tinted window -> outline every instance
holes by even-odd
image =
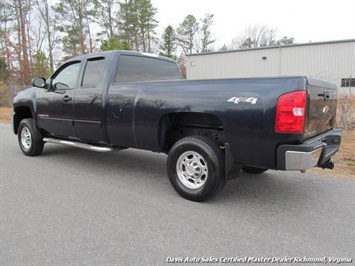
[[[96,87],[100,80],[102,72],[102,70],[104,66],[104,58],[99,58],[95,59],[92,59],[87,61],[87,63],[82,83],[82,87]]]
[[[163,80],[180,79],[180,73],[175,63],[155,58],[151,58],[135,56],[120,55],[119,63],[115,82],[125,82],[146,81]]]
[[[55,78],[52,81],[54,88],[59,89],[75,88],[79,72],[80,66],[80,62],[73,62],[75,63],[71,63],[60,70],[59,71],[59,72],[55,74]]]

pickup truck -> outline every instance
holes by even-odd
[[[228,180],[237,176],[242,171],[258,174],[270,169],[279,170],[298,170],[303,172],[311,167],[333,168],[332,156],[338,151],[341,140],[341,130],[333,128],[337,104],[337,90],[336,85],[302,76],[244,79],[182,80],[178,66],[173,60],[160,56],[130,51],[110,51],[78,56],[67,61],[46,80],[42,78],[33,78],[32,87],[17,94],[13,101],[13,129],[18,138],[20,148],[26,156],[35,156],[41,154],[45,143],[57,143],[99,152],[105,152],[130,148],[143,149],[167,154],[167,173],[172,186],[182,197],[194,201],[206,201],[222,189]]]

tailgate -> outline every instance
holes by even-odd
[[[309,78],[307,78],[307,89],[309,97],[307,119],[305,125],[304,134],[304,138],[307,139],[313,136],[318,135],[333,128],[333,124],[335,120],[337,104],[337,87],[333,84],[326,82]]]

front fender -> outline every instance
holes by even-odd
[[[22,120],[26,118],[36,118],[36,107],[37,97],[39,89],[34,87],[32,87],[20,92],[14,97],[13,102],[13,108],[12,121],[11,121],[14,133],[17,134],[17,132],[18,126],[21,121]]]

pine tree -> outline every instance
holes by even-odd
[[[157,9],[153,7],[150,0],[123,0],[125,1],[119,2],[120,8],[119,14],[120,20],[119,24],[122,30],[122,34],[120,35],[120,39],[126,41],[134,50],[147,52],[151,52],[155,33],[154,29],[157,27],[158,23],[155,18],[156,12],[157,14]]]
[[[294,38],[285,36],[284,37],[277,41],[276,44],[277,45],[287,45],[294,44],[295,40]]]
[[[92,43],[91,33],[90,28],[90,23],[94,14],[92,2],[91,0],[64,0],[55,5],[53,9],[56,13],[56,18],[57,22],[57,29],[66,35],[62,39],[64,50],[68,56],[75,56],[79,54],[84,54],[93,50]]]
[[[119,35],[118,17],[118,13],[119,5],[117,0],[93,0],[94,5],[94,9],[95,9],[97,14],[95,18],[95,20],[102,29],[102,32],[98,35],[106,34],[108,38]]]
[[[138,23],[135,6],[135,0],[125,0],[118,3],[120,8],[118,14],[120,20],[119,23],[120,27],[122,31],[120,38],[125,41],[135,50],[139,50],[138,31]]]
[[[131,48],[128,44],[128,43],[124,41],[121,44],[116,37],[111,37],[107,40],[103,41],[101,47],[100,46],[101,51],[119,50],[131,50]]]
[[[155,33],[154,29],[158,26],[157,22],[155,18],[156,12],[157,14],[157,9],[153,7],[152,3],[151,5],[151,0],[137,0],[136,2],[138,19],[137,19],[140,30],[140,34],[142,49],[145,52],[151,52],[151,46],[153,38],[153,36]]]
[[[213,19],[214,15],[212,14],[206,14],[204,18],[200,20],[202,24],[201,29],[202,36],[201,40],[202,46],[201,52],[208,52],[209,50],[209,45],[213,44],[215,41],[216,40],[212,38],[211,27],[213,24]]]
[[[184,54],[190,54],[194,51],[198,51],[195,39],[195,36],[199,30],[199,24],[196,19],[193,15],[188,15],[179,26],[177,30],[177,37],[179,45],[182,49]]]
[[[39,77],[43,77],[48,78],[51,73],[50,67],[49,64],[48,59],[45,54],[41,51],[37,51],[36,53],[34,62],[33,67],[33,75]]]
[[[172,26],[169,25],[165,30],[163,35],[162,36],[162,43],[160,47],[161,51],[162,50],[161,54],[171,58],[175,58],[174,53],[176,50],[177,41],[177,37],[175,31]]]

